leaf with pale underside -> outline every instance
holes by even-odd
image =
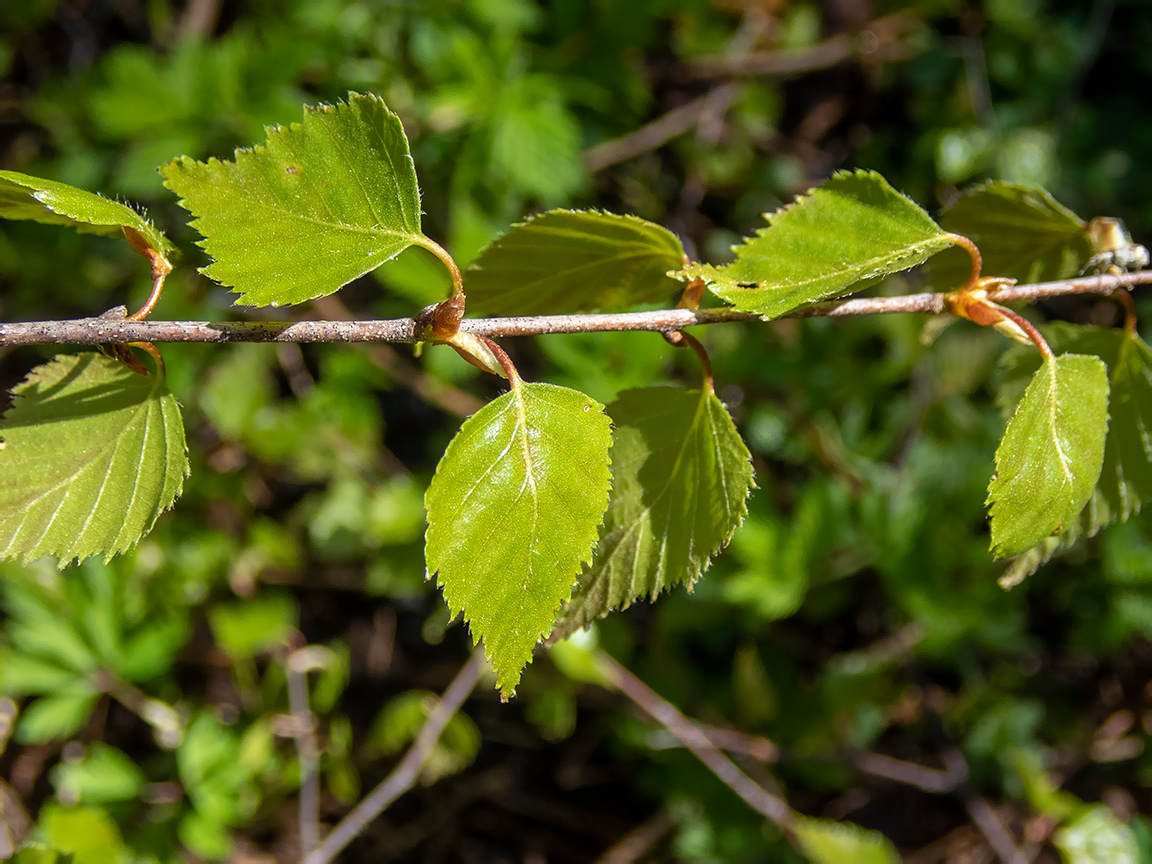
[[[1109,387],[1109,421],[1100,478],[1076,524],[1059,536],[1045,541],[1019,558],[1005,578],[1013,584],[1080,539],[1093,536],[1102,528],[1116,521],[1125,521],[1140,510],[1144,502],[1152,499],[1152,349],[1136,335],[1121,329],[1110,329],[1055,323],[1045,327],[1045,336],[1055,351],[1099,356],[1107,366]],[[1036,352],[1021,348],[1007,352],[1001,363],[998,401],[1005,412],[1009,412],[1040,362]]]
[[[1042,188],[1000,181],[991,181],[968,190],[940,215],[939,222],[944,229],[968,237],[976,244],[982,254],[984,275],[1014,278],[1023,284],[1062,279],[1076,275],[1093,252],[1084,221],[1057,201]],[[946,251],[932,261],[930,271],[933,285],[941,291],[956,288],[967,278],[970,264],[967,254],[957,249]]]
[[[736,248],[736,260],[727,266],[693,265],[676,274],[682,279],[704,278],[715,294],[741,311],[757,313],[767,318],[776,317],[808,303],[850,294],[852,286],[862,281],[908,269],[953,244],[949,237],[922,208],[892,188],[877,172],[837,172],[828,182],[773,214],[765,214],[770,225]]]
[[[149,247],[162,255],[174,248],[167,238],[139,212],[124,204],[66,184],[10,171],[0,171],[0,217],[13,220],[29,220],[47,224],[71,226],[82,232],[110,235],[123,234],[125,229],[133,231],[142,238]]]
[[[726,545],[746,514],[746,499],[754,486],[751,456],[722,403],[711,390],[680,390],[664,386],[626,391],[607,410],[615,426],[611,453],[613,484],[601,536],[591,565],[586,567],[570,601],[565,605],[551,638],[562,639],[616,608],[625,608],[640,597],[652,597],[681,582],[691,586],[719,550]]]
[[[536,644],[551,631],[557,609],[569,598],[583,564],[589,560],[608,499],[610,423],[599,403],[577,391],[542,383],[520,384],[467,419],[443,456],[424,499],[427,511],[426,558],[428,575],[436,574],[451,612],[464,614],[476,642],[482,639],[504,698],[512,695]]]
[[[636,217],[591,211],[553,210],[519,223],[483,251],[464,274],[469,313],[484,315],[566,314],[592,308],[623,307],[668,299],[684,287],[666,274],[684,265],[684,250],[677,237],[663,227]]]
[[[0,558],[23,556],[25,561],[46,555],[58,556],[62,564],[100,554],[108,558],[133,546],[179,495],[188,469],[183,423],[177,401],[168,389],[162,372],[141,376],[102,354],[60,356],[36,368],[14,391],[15,398],[0,427]]]
[[[1070,354],[1045,359],[1023,394],[996,453],[996,473],[989,487],[992,550],[999,558],[1018,554],[1072,528],[1100,478],[1108,420],[1108,375],[1104,364],[1098,357]]]
[[[274,305],[298,303],[333,292],[424,239],[420,227],[420,202],[415,171],[401,123],[378,96],[350,93],[348,102],[305,109],[303,122],[269,129],[266,144],[236,151],[235,161],[177,159],[160,168],[167,186],[181,198],[180,203],[196,217],[191,223],[205,238],[200,244],[215,261],[202,272],[241,294],[238,305]]]

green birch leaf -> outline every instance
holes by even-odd
[[[72,226],[83,232],[111,235],[123,234],[126,229],[136,232],[150,248],[163,255],[174,247],[141,213],[126,205],[94,193],[54,181],[39,178],[12,171],[0,171],[0,217],[15,220],[30,220],[42,223]]]
[[[160,168],[168,188],[181,197],[180,203],[196,217],[191,223],[205,238],[200,244],[215,261],[202,272],[241,294],[238,305],[287,305],[330,294],[413,245],[426,241],[420,230],[420,202],[415,171],[401,123],[378,96],[349,93],[349,102],[306,109],[302,123],[268,129],[266,144],[236,151],[234,163],[210,159],[206,164],[183,156]]]
[[[569,598],[583,564],[589,560],[608,498],[610,425],[601,405],[578,391],[542,383],[520,384],[467,419],[443,456],[425,496],[427,514],[426,555],[428,575],[436,574],[452,614],[463,612],[475,641],[483,640],[504,698],[512,695],[536,644],[551,631],[557,609]]]
[[[1025,390],[996,453],[996,473],[989,487],[992,548],[997,557],[1016,555],[1072,528],[1094,489],[1101,473],[1108,419],[1108,376],[1104,364],[1097,356],[1065,355],[1045,360]]]
[[[684,287],[666,273],[684,266],[684,250],[678,238],[663,227],[636,217],[591,211],[553,210],[513,226],[511,231],[483,250],[464,275],[469,312],[485,315],[567,314],[590,308],[623,307],[666,299]]]
[[[1109,420],[1100,478],[1076,525],[1056,538],[1049,538],[1014,562],[1007,581],[1014,584],[1081,538],[1094,536],[1102,528],[1116,521],[1126,521],[1133,513],[1139,513],[1144,502],[1152,498],[1152,349],[1137,336],[1121,329],[1110,329],[1055,323],[1044,328],[1046,337],[1054,351],[1100,356],[1107,368],[1109,387]],[[1030,377],[1041,363],[1036,351],[1021,347],[1005,353],[999,372],[998,401],[1006,416],[1018,400]]]
[[[892,844],[881,832],[865,829],[852,823],[800,817],[795,820],[794,829],[800,850],[814,864],[899,864],[901,858]]]
[[[941,228],[966,236],[976,244],[982,254],[984,275],[1014,278],[1023,284],[1063,279],[1077,274],[1094,251],[1084,221],[1041,188],[999,181],[991,181],[968,190],[950,207],[940,214]],[[968,255],[959,248],[943,253],[930,264],[932,284],[940,290],[956,288],[967,278],[970,266]]]
[[[1073,819],[1054,833],[1053,842],[1066,864],[1138,864],[1142,859],[1136,837],[1130,826],[1119,820],[1107,806],[1099,804],[1087,807]]]
[[[0,559],[22,555],[26,561],[45,555],[59,556],[62,564],[102,553],[106,559],[131,547],[178,497],[189,468],[179,404],[167,388],[162,368],[156,375],[139,375],[101,354],[61,356],[37,368],[13,391],[15,398],[0,427]]]
[[[877,172],[857,171],[836,173],[828,182],[773,214],[766,214],[769,225],[736,249],[736,260],[727,266],[693,265],[676,274],[683,279],[704,278],[716,295],[741,310],[772,318],[811,302],[842,296],[857,282],[911,268],[953,243],[924,210],[893,188]]]
[[[678,390],[665,386],[626,391],[607,411],[615,426],[611,453],[613,485],[599,542],[591,565],[586,567],[551,637],[562,639],[616,608],[625,608],[642,596],[654,598],[658,593],[684,581],[690,588],[720,548],[727,544],[746,514],[746,500],[754,485],[751,457],[722,403],[711,390]]]

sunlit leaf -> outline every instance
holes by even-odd
[[[347,103],[306,109],[302,123],[268,129],[267,144],[236,151],[234,163],[211,159],[206,164],[183,156],[161,168],[167,186],[182,198],[180,203],[196,217],[191,223],[205,238],[200,244],[215,260],[203,272],[240,293],[239,304],[272,305],[297,303],[333,292],[420,241],[420,202],[415,172],[401,122],[377,96],[351,93]]]
[[[621,307],[666,299],[684,286],[665,274],[684,265],[684,250],[675,235],[660,226],[635,217],[588,211],[553,210],[517,225],[485,249],[464,274],[469,313],[488,315],[566,314],[589,308]]]
[[[59,357],[37,368],[13,391],[16,397],[0,428],[0,557],[56,555],[63,563],[100,554],[108,558],[133,546],[179,495],[188,466],[183,425],[178,404],[167,388],[162,368],[152,375],[138,375],[114,360],[95,353]]]
[[[1018,554],[1071,527],[1090,497],[1101,472],[1108,419],[1108,376],[1103,362],[1095,356],[1065,355],[1045,360],[1023,394],[996,453],[996,473],[989,487],[992,547],[998,557]]]
[[[1130,827],[1119,820],[1106,805],[1096,805],[1090,807],[1056,832],[1052,840],[1066,864],[1136,864],[1141,860],[1135,836]]]
[[[939,222],[943,229],[966,236],[976,244],[982,254],[984,275],[1015,278],[1022,284],[1062,279],[1076,274],[1092,254],[1092,246],[1083,221],[1041,188],[1000,181],[991,181],[968,190],[950,207],[940,214]],[[942,290],[958,287],[968,275],[969,261],[967,254],[957,249],[946,251],[932,261],[930,267],[933,285]]]
[[[800,849],[813,864],[897,864],[902,860],[891,842],[880,832],[865,829],[852,823],[802,817],[797,819],[793,826]]]
[[[475,640],[482,639],[504,696],[511,696],[536,644],[551,631],[557,609],[569,598],[583,563],[588,562],[608,499],[610,424],[599,403],[574,390],[540,383],[519,385],[469,418],[449,445],[425,496],[428,519],[426,554],[428,574],[436,574],[451,612],[464,614]]]
[[[14,739],[23,745],[70,738],[85,725],[100,695],[81,684],[73,684],[66,689],[39,698],[26,707],[19,719]]]
[[[679,583],[693,584],[716,552],[729,541],[746,513],[746,499],[754,484],[751,457],[722,403],[711,390],[679,390],[665,386],[627,391],[607,410],[615,425],[611,455],[613,484],[601,536],[591,565],[585,569],[554,630],[553,638],[564,638],[614,608],[625,608],[640,597],[651,597]]]
[[[108,235],[125,234],[125,229],[139,235],[148,247],[162,254],[170,250],[173,245],[141,213],[124,204],[72,186],[11,171],[0,171],[0,217],[15,220],[30,220],[43,223],[72,226],[81,231]]]
[[[736,260],[727,266],[695,265],[680,271],[681,278],[705,278],[714,293],[740,310],[773,318],[807,303],[842,296],[857,282],[911,268],[952,244],[948,236],[918,205],[892,188],[878,173],[865,171],[836,173],[828,182],[775,213],[766,215],[770,225],[736,248]]]
[[[1014,562],[1012,572],[1004,578],[1013,584],[1034,571],[1053,556],[1082,538],[1094,536],[1101,528],[1139,512],[1144,502],[1152,498],[1152,349],[1137,336],[1122,329],[1110,329],[1055,323],[1045,327],[1045,336],[1055,351],[1100,356],[1108,370],[1109,392],[1109,423],[1100,478],[1076,525],[1058,537],[1046,540]],[[1040,364],[1040,359],[1034,350],[1012,349],[1001,361],[998,401],[1006,415],[1018,400],[1029,378]]]

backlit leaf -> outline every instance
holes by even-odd
[[[1045,360],[1023,394],[996,453],[996,473],[989,487],[992,548],[998,558],[1017,554],[1071,528],[1090,497],[1100,476],[1108,421],[1108,376],[1103,362],[1095,356],[1065,355]]]
[[[613,484],[600,540],[591,565],[586,568],[552,635],[561,640],[614,608],[625,608],[640,597],[655,597],[659,592],[682,582],[692,585],[717,551],[729,541],[746,514],[746,499],[754,484],[750,455],[721,401],[712,392],[657,387],[627,391],[607,410],[615,426],[611,453]]]
[[[42,223],[72,226],[83,232],[111,235],[122,234],[127,228],[142,237],[150,248],[162,254],[172,249],[172,244],[139,212],[124,204],[72,186],[11,171],[0,171],[0,217],[15,220],[30,220]]]
[[[736,260],[727,266],[693,265],[679,272],[680,278],[705,278],[714,293],[741,310],[772,318],[808,303],[844,295],[859,281],[911,268],[952,244],[948,236],[919,206],[893,188],[875,171],[838,172],[828,182],[773,214],[765,214],[770,224],[736,249]]]
[[[1000,181],[991,181],[968,190],[950,207],[940,214],[939,223],[944,229],[968,237],[976,244],[982,254],[984,275],[1010,277],[1024,284],[1061,279],[1075,275],[1093,253],[1091,242],[1085,231],[1085,222],[1041,188]],[[933,285],[942,290],[955,288],[967,278],[970,266],[967,254],[957,249],[947,251],[933,260],[930,266]]]
[[[95,353],[59,357],[37,368],[13,391],[16,397],[0,428],[0,557],[24,556],[25,561],[45,555],[59,556],[62,564],[100,554],[110,557],[131,547],[178,497],[188,470],[184,431],[178,402],[168,390],[162,369],[151,375],[138,375],[119,362]]]
[[[236,151],[234,163],[211,159],[206,164],[183,156],[160,168],[168,187],[181,197],[180,203],[196,217],[191,223],[205,238],[200,244],[215,260],[202,272],[241,293],[238,304],[273,305],[297,303],[333,292],[424,239],[420,230],[420,203],[415,172],[401,122],[377,96],[350,93],[349,102],[306,109],[302,123],[268,129],[267,144]]]
[[[588,211],[553,210],[514,226],[511,231],[486,248],[464,274],[469,313],[488,315],[566,314],[589,308],[621,307],[666,299],[684,287],[666,274],[684,265],[684,250],[675,235],[660,226],[635,217]]]
[[[1066,864],[1136,864],[1142,860],[1135,835],[1129,825],[1119,820],[1106,805],[1094,805],[1087,808],[1075,818],[1055,832],[1053,841]]]
[[[483,640],[503,695],[511,696],[536,644],[551,631],[557,609],[569,598],[583,564],[589,560],[608,497],[610,424],[599,403],[574,390],[535,382],[517,386],[467,419],[442,458],[425,498],[428,515],[426,554],[428,574],[436,574],[451,612],[464,614],[475,641]]]
[[[1140,512],[1143,502],[1152,498],[1152,350],[1136,335],[1121,329],[1110,329],[1055,323],[1045,327],[1045,335],[1054,351],[1098,355],[1108,369],[1110,415],[1100,478],[1075,527],[1029,551],[1013,566],[1018,573],[1008,581],[1015,582],[1081,538],[1094,536],[1102,527]],[[1035,351],[1022,348],[1009,351],[1001,362],[1001,383],[998,400],[1007,414],[1018,399],[1029,377],[1039,365],[1040,359]]]
[[[798,818],[793,825],[799,847],[806,857],[814,864],[898,864],[901,859],[891,842],[880,832],[865,829],[852,823],[810,818]]]

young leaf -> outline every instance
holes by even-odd
[[[422,240],[418,184],[401,122],[377,96],[350,93],[348,103],[306,109],[302,123],[269,129],[266,145],[236,151],[234,163],[211,159],[206,164],[183,156],[160,168],[167,185],[195,217],[191,224],[206,238],[199,244],[216,260],[202,272],[241,293],[238,304],[255,305],[293,304],[331,293]]]
[[[1078,354],[1046,359],[1023,394],[996,453],[996,473],[989,487],[992,547],[998,558],[1018,554],[1072,527],[1100,477],[1108,419],[1108,377],[1101,359]]]
[[[808,303],[844,295],[852,285],[863,280],[909,269],[953,244],[948,235],[920,207],[891,187],[877,172],[857,171],[836,173],[828,182],[773,214],[765,214],[770,225],[736,249],[736,260],[727,266],[693,265],[676,274],[682,279],[705,278],[714,293],[740,310],[772,318]]]
[[[663,387],[627,391],[607,410],[615,426],[611,453],[613,485],[600,539],[591,565],[586,567],[551,636],[560,640],[615,608],[625,608],[641,596],[651,597],[683,581],[691,587],[714,554],[729,541],[746,514],[746,499],[754,485],[750,454],[721,402],[710,390],[692,391]]]
[[[425,496],[428,519],[426,554],[428,574],[436,574],[449,608],[468,619],[474,640],[482,639],[504,697],[513,695],[524,666],[529,662],[535,645],[551,631],[557,608],[569,598],[583,563],[588,561],[608,499],[610,424],[600,404],[579,392],[545,383],[519,384],[467,420],[449,445]]]
[[[0,171],[0,217],[15,220],[30,220],[42,223],[72,226],[83,232],[112,235],[124,232],[136,246],[130,231],[141,237],[147,246],[162,255],[173,248],[171,242],[140,213],[124,204],[72,186],[11,171]]]
[[[797,818],[794,828],[799,847],[813,864],[843,864],[848,861],[854,864],[899,864],[900,856],[889,840],[882,834],[851,823],[809,818]]]
[[[675,235],[660,226],[635,217],[588,211],[553,210],[515,225],[511,231],[486,248],[464,274],[469,311],[483,315],[566,314],[594,307],[625,306],[666,299],[683,287],[666,273],[684,266],[684,249]]]
[[[1075,527],[1029,551],[1014,563],[1010,582],[1014,583],[1081,538],[1094,536],[1102,527],[1140,512],[1143,502],[1152,498],[1152,350],[1136,335],[1121,329],[1109,329],[1057,323],[1046,326],[1045,335],[1055,351],[1098,355],[1108,368],[1109,394],[1109,420],[1100,478]],[[1029,377],[1040,364],[1035,350],[1018,349],[1008,352],[1001,362],[999,401],[1006,414],[1018,399]]]
[[[1023,284],[1066,278],[1077,273],[1093,252],[1084,221],[1040,188],[1000,181],[992,181],[970,189],[940,215],[940,225],[946,230],[966,236],[980,249],[985,275],[1015,278]],[[968,275],[970,263],[967,255],[960,249],[946,251],[931,263],[932,284],[942,290],[958,287]]]
[[[16,397],[0,428],[0,557],[24,556],[25,561],[45,555],[59,556],[62,564],[102,553],[106,559],[132,546],[179,495],[188,469],[183,425],[178,404],[167,388],[162,368],[153,375],[138,375],[114,360],[95,353],[59,357],[37,368],[13,391]]]

